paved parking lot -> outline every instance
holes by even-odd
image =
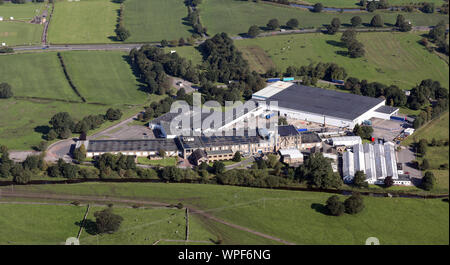
[[[393,142],[395,137],[397,137],[407,126],[404,122],[392,120],[384,120],[376,118],[372,118],[371,120],[372,122],[372,126],[374,131],[372,135],[375,138],[384,139],[387,141],[391,141]]]
[[[131,122],[127,123],[103,132],[95,136],[94,140],[98,140],[119,139],[154,139],[155,137],[153,131],[146,126],[133,124],[132,120]]]

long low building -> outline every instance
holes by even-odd
[[[389,119],[393,115],[398,114],[398,109],[385,105],[385,99],[368,97],[359,95],[312,87],[279,81],[259,91],[252,95],[252,99],[265,102],[268,110],[278,112],[280,117],[285,117],[344,128],[352,129],[356,124],[360,124],[372,118]],[[270,103],[276,101],[276,106]]]
[[[347,151],[343,153],[342,173],[344,181],[349,183],[352,182],[357,171],[363,171],[366,175],[366,181],[371,184],[382,184],[387,176],[391,176],[393,178],[394,182],[400,178],[397,169],[397,165],[394,144],[390,142],[387,142],[383,144],[372,144],[368,143],[362,144],[357,144],[353,146],[351,151]]]

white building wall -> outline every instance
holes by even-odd
[[[362,144],[358,144],[353,146],[354,160],[355,172],[358,171],[363,171],[365,174],[365,158]]]
[[[376,173],[377,179],[383,179],[387,176],[386,169],[386,162],[383,145],[377,144],[375,144],[374,146],[374,150],[376,169]]]
[[[348,182],[352,180],[354,176],[354,166],[353,161],[354,163],[353,153],[349,151],[343,153],[343,176],[345,181],[349,181]]]
[[[398,179],[397,163],[395,155],[395,150],[393,145],[389,143],[386,143],[384,146],[386,162],[386,170],[387,176],[392,176],[393,179]]]
[[[373,115],[377,115],[375,111],[377,109],[380,107],[385,105],[385,100],[384,100],[378,104],[354,120],[355,124],[357,123],[360,124],[365,120],[369,120],[371,118],[375,116]]]
[[[369,183],[373,183],[377,180],[376,175],[375,163],[373,145],[367,143],[363,145],[364,151],[364,156],[365,162],[366,172],[367,179]]]

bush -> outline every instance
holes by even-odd
[[[329,197],[326,203],[326,207],[330,213],[332,215],[336,216],[340,216],[345,212],[345,208],[344,203],[340,201],[339,197],[336,195],[332,195],[334,196]]]
[[[428,191],[432,190],[434,188],[436,180],[434,174],[432,172],[428,171],[427,171],[422,179],[422,188]]]
[[[0,83],[0,98],[11,98],[13,95],[11,88],[11,86],[7,83]]]
[[[354,193],[351,197],[347,198],[344,203],[345,207],[345,211],[349,214],[355,214],[361,212],[364,208],[363,200],[362,196],[358,193]]]
[[[95,212],[94,215],[96,219],[97,232],[102,233],[113,233],[117,231],[120,227],[121,222],[123,221],[123,217],[117,215],[112,212],[112,208],[107,208],[103,210]]]

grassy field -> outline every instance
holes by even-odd
[[[345,215],[337,218],[323,214],[323,207],[330,194],[322,193],[274,190],[215,185],[193,184],[133,183],[90,183],[88,184],[54,185],[35,185],[15,187],[15,189],[35,192],[86,195],[144,198],[154,201],[173,203],[179,202],[205,210],[209,213],[232,223],[240,225],[299,244],[364,244],[367,237],[376,236],[382,244],[449,244],[449,204],[439,199],[433,200],[398,198],[386,198],[364,197],[366,208],[357,215]]]
[[[316,3],[321,3],[326,7],[350,8],[360,8],[359,1],[355,0],[303,0],[305,1],[299,0],[297,0],[293,2],[295,2],[307,4],[311,4],[312,5]],[[415,0],[390,0],[387,2],[391,5],[408,5],[411,3],[421,3],[421,1]],[[429,0],[426,2],[433,3],[434,3],[436,7],[440,6],[444,3],[446,3],[442,0]]]
[[[84,0],[79,2],[57,1],[55,4],[55,8],[49,30],[48,36],[49,42],[53,44],[70,43],[110,43],[114,41],[115,33],[114,33],[117,17],[117,11],[120,5],[109,0]]]
[[[0,22],[0,42],[10,46],[25,45],[40,44],[43,29],[43,25],[36,24],[32,24],[21,22]]]
[[[136,79],[129,64],[126,60],[127,53],[114,51],[74,51],[62,53],[67,68],[70,76],[82,95],[86,98],[87,102],[97,102],[105,104],[141,104],[149,100],[149,96],[140,88],[140,84]]]
[[[43,3],[34,3],[28,2],[24,4],[20,4],[4,3],[4,4],[0,6],[0,17],[4,17],[4,20],[8,19],[8,21],[10,17],[13,17],[15,21],[16,20],[30,20],[35,16],[41,13],[46,4]],[[2,23],[1,21],[0,24]]]
[[[14,95],[20,97],[36,97],[40,99],[24,99],[20,98],[1,100],[0,109],[0,144],[6,144],[11,150],[28,150],[42,140],[42,136],[49,128],[48,120],[57,112],[68,111],[75,119],[79,119],[90,114],[104,114],[107,109],[111,107],[120,108],[124,114],[124,118],[131,116],[141,110],[143,105],[163,97],[154,95],[149,96],[140,90],[140,86],[124,58],[125,53],[119,52],[94,51],[82,52],[73,51],[62,54],[70,75],[77,87],[89,103],[99,102],[103,104],[70,103],[65,101],[81,101],[68,84],[58,60],[56,53],[35,53],[6,55],[0,56],[0,82],[8,82],[12,87]],[[101,128],[111,125],[113,123],[106,122]]]
[[[5,213],[0,216],[0,224],[2,228],[0,231],[0,245],[19,244],[27,244],[58,245],[65,244],[66,239],[70,237],[76,237],[80,227],[74,223],[82,221],[86,208],[84,207],[49,205],[33,205],[11,204],[0,204],[0,212]]]
[[[124,4],[124,26],[130,31],[131,35],[127,42],[158,42],[164,39],[169,40],[177,40],[182,37],[187,37],[191,35],[190,31],[192,28],[183,20],[187,15],[187,8],[181,0],[155,0],[151,1],[133,0],[127,0]]]
[[[255,52],[253,58],[259,59],[249,60],[251,67],[256,70],[266,69],[271,66],[270,59],[277,68],[284,71],[290,65],[300,66],[320,62],[333,62],[345,68],[349,76],[380,82],[388,85],[393,84],[403,89],[410,89],[422,80],[429,78],[440,81],[443,86],[449,88],[449,70],[448,65],[434,54],[427,51],[417,41],[421,39],[420,35],[412,33],[359,33],[356,38],[365,45],[366,55],[362,58],[351,58],[341,53],[347,50],[340,45],[340,34],[333,36],[322,34],[303,34],[283,36],[276,36],[261,38],[236,41],[234,42],[248,59]],[[255,46],[262,49],[254,49]]]
[[[169,157],[159,160],[151,160],[145,157],[138,157],[137,160],[139,164],[149,165],[160,166],[175,166],[177,161],[175,157]]]
[[[202,62],[202,56],[198,50],[195,47],[191,46],[183,46],[181,47],[168,47],[164,48],[164,52],[168,53],[173,50],[175,50],[177,54],[181,57],[188,59],[186,60],[191,60],[194,65],[201,64]]]
[[[253,25],[266,26],[269,19],[276,18],[279,20],[280,24],[284,25],[290,18],[298,18],[301,27],[319,27],[325,24],[329,24],[332,18],[336,17],[340,19],[343,24],[350,23],[350,19],[356,15],[360,16],[364,23],[369,23],[372,17],[376,14],[380,14],[386,23],[395,24],[396,18],[398,12],[391,12],[379,11],[372,13],[365,12],[361,13],[345,13],[329,12],[315,13],[301,9],[270,5],[263,3],[255,3],[251,1],[217,0],[203,1],[200,7],[203,24],[208,28],[208,34],[212,35],[217,33],[224,32],[234,35],[248,32],[249,27]],[[441,20],[448,20],[448,16],[437,14],[426,14],[419,12],[402,13],[406,19],[410,20],[415,26],[430,25],[435,25]]]
[[[156,241],[162,239],[184,240],[186,228],[185,223],[185,211],[176,209],[153,209],[137,208],[139,209],[113,207],[113,212],[123,217],[123,221],[119,230],[113,234],[95,235],[87,231],[83,233],[80,239],[80,244],[84,245],[101,244],[142,244],[151,245]],[[105,209],[105,207],[91,207],[87,220],[95,222],[94,212]]]
[[[18,54],[0,56],[0,74],[1,78],[0,82],[6,82],[11,85],[14,96],[19,96],[49,98],[62,99],[80,101],[80,98],[77,96],[69,85],[64,75],[63,71],[56,53],[53,52],[49,53],[40,53]]]

